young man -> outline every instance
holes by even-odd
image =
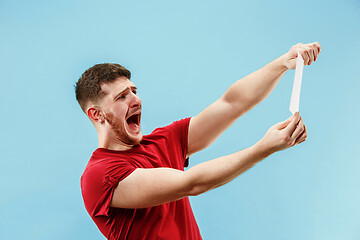
[[[271,127],[259,142],[244,150],[199,164],[185,171],[189,156],[209,146],[217,137],[240,117],[268,96],[285,72],[289,69],[294,69],[298,51],[302,56],[306,66],[317,60],[321,48],[318,42],[310,44],[296,44],[288,52],[259,70],[236,82],[216,101],[195,117],[179,120],[168,126],[156,129],[149,135],[143,136],[140,128],[141,108],[141,101],[136,92],[136,86],[130,81],[131,73],[119,64],[98,64],[87,70],[76,84],[76,97],[81,107],[94,125],[98,134],[99,148],[95,150],[81,178],[81,188],[86,209],[102,233],[109,239],[187,239],[191,240],[202,239],[190,206],[188,196],[195,196],[225,184],[273,153],[293,146],[306,140],[307,132],[299,113]]]

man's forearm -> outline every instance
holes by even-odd
[[[238,152],[209,161],[199,164],[191,168],[184,172],[186,176],[192,180],[188,181],[191,182],[193,187],[190,195],[198,195],[205,192],[223,185],[229,182],[237,177],[271,154],[271,153],[264,148],[256,144],[253,146]]]
[[[254,72],[240,80],[236,82],[227,90],[223,96],[224,100],[229,103],[233,106],[233,110],[240,114],[244,113],[248,111],[267,97],[273,90],[281,78],[287,70],[285,63],[285,54],[280,57],[274,60],[262,68]]]
[[[183,175],[188,191],[187,195],[198,195],[205,192],[223,185],[229,182],[243,173],[268,156],[275,152],[283,150],[305,141],[307,135],[307,131],[298,112],[285,121],[276,124],[269,129],[262,139],[252,146],[244,150],[206,162],[197,165],[184,172]]]

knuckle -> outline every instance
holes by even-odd
[[[284,142],[288,142],[290,140],[290,136],[288,135],[283,135],[282,138],[283,143]]]
[[[293,142],[293,140],[291,140],[290,138],[288,139],[283,143],[288,146],[292,146]]]
[[[289,141],[283,138],[283,139],[280,140],[280,144],[283,145],[287,146],[289,142]]]

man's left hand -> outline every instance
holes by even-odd
[[[298,56],[298,52],[301,54],[304,60],[304,65],[311,65],[313,61],[316,61],[321,50],[321,46],[318,42],[314,42],[314,43],[305,44],[299,43],[291,47],[291,48],[288,53],[284,55],[285,59],[285,66],[289,69],[295,69],[297,56]]]

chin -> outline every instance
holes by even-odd
[[[130,127],[126,124],[125,123],[124,130],[126,130],[122,133],[124,133],[121,137],[126,144],[131,145],[136,145],[140,143],[142,141],[143,137],[140,127],[138,125],[136,129],[132,128],[128,128]]]
[[[142,133],[140,132],[138,135],[138,136],[132,138],[131,141],[132,142],[131,145],[136,145],[140,143],[142,141],[143,137]]]

